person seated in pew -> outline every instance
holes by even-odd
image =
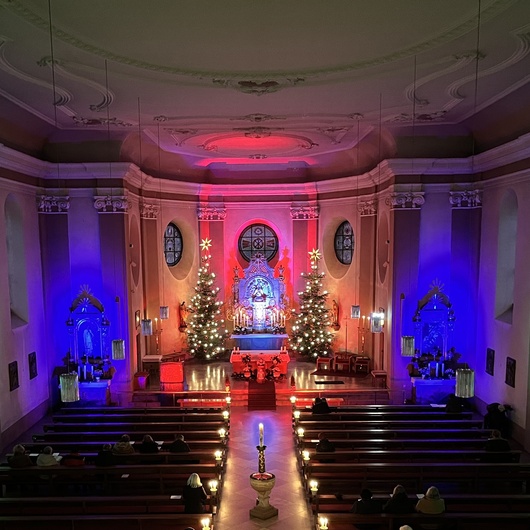
[[[318,453],[330,453],[335,452],[335,447],[333,443],[329,440],[326,433],[322,432],[318,436],[319,440],[315,447],[315,451]],[[318,458],[318,461],[324,463],[331,463],[335,462],[335,459],[324,459]]]
[[[185,442],[184,435],[180,434],[175,434],[175,440],[168,446],[167,451],[174,453],[186,453],[191,451],[189,445]]]
[[[496,429],[492,429],[490,439],[489,437],[485,444],[485,450],[487,453],[482,459],[482,461],[499,463],[512,461],[511,448],[509,442],[501,436],[501,432]]]
[[[438,488],[434,486],[430,486],[427,490],[424,496],[419,499],[414,509],[419,513],[431,515],[441,514],[445,512],[445,501],[441,497]],[[420,526],[423,530],[438,530],[442,528],[444,524],[428,523],[421,523]]]
[[[204,505],[205,505],[207,499],[207,495],[202,484],[200,477],[197,473],[192,473],[188,479],[183,491],[184,513],[204,513],[205,511]]]
[[[449,394],[445,409],[446,413],[459,413],[463,412],[463,405],[462,398],[456,397],[454,393],[450,393],[452,394]]]
[[[151,454],[158,453],[159,447],[157,443],[153,439],[151,435],[144,435],[142,442],[138,445],[138,449],[140,453],[147,454]]]
[[[415,509],[414,502],[411,498],[409,498],[405,489],[403,485],[397,484],[394,489],[390,499],[383,505],[383,513],[400,514],[414,513]]]
[[[331,412],[331,410],[328,404],[326,399],[324,398],[316,397],[312,406],[312,413],[315,414],[326,414]]]
[[[130,436],[126,434],[123,434],[118,442],[114,445],[112,450],[115,455],[132,454],[135,452],[133,446],[130,441]]]
[[[351,513],[362,514],[377,514],[382,512],[382,506],[381,502],[372,498],[373,495],[371,490],[364,488],[361,492],[360,498],[353,505],[350,510]],[[364,523],[360,524],[355,523],[355,527],[361,530],[370,530],[378,528],[380,524],[368,524]]]
[[[56,457],[53,453],[53,448],[50,446],[45,446],[41,454],[39,454],[36,461],[36,465],[40,467],[44,467],[57,466],[59,465],[60,457],[56,458]]]
[[[109,444],[104,444],[101,449],[98,453],[96,457],[94,462],[96,466],[107,467],[112,466],[116,464],[114,455],[112,450],[112,446]]]
[[[23,468],[33,466],[33,462],[27,453],[24,446],[20,444],[16,444],[13,449],[13,455],[8,458],[7,461],[8,466],[12,468]]]
[[[61,464],[68,467],[81,467],[85,465],[85,458],[79,454],[77,447],[72,447],[70,453],[66,455],[64,455],[61,461]]]

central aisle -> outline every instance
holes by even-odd
[[[245,407],[231,406],[231,420],[228,458],[220,508],[215,525],[215,530],[252,530],[260,529],[281,530],[310,530],[312,527],[310,511],[305,498],[300,476],[296,464],[291,423],[291,407],[280,407],[275,411],[247,411]],[[249,510],[255,506],[256,494],[250,485],[249,475],[258,470],[258,452],[256,448],[259,441],[259,423],[264,423],[264,443],[267,448],[265,452],[266,464],[266,471],[276,476],[276,481],[270,497],[270,504],[279,510],[277,517],[262,521],[258,519],[250,518]]]

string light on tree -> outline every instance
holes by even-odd
[[[331,310],[327,307],[326,302],[328,295],[327,291],[322,291],[323,284],[322,279],[325,274],[318,271],[318,261],[322,258],[319,249],[313,249],[309,254],[311,265],[311,273],[301,273],[306,280],[305,290],[298,293],[300,300],[300,308],[298,312],[293,310],[295,318],[290,339],[291,348],[303,356],[311,359],[321,356],[328,356],[331,351],[331,344],[335,335],[328,329],[332,325],[331,318]]]
[[[203,253],[201,257],[201,266],[198,271],[198,279],[190,305],[191,318],[187,330],[188,349],[193,357],[204,360],[216,359],[224,350],[224,340],[226,336],[226,331],[219,331],[224,324],[224,320],[220,316],[223,303],[217,299],[220,287],[214,287],[215,273],[210,271],[210,258],[209,249],[213,243],[208,238],[202,240],[200,246]]]

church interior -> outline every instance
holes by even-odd
[[[475,421],[485,416],[491,403],[510,413],[510,445],[522,454],[530,451],[530,222],[523,211],[530,192],[530,4],[524,0],[0,0],[0,447],[5,456],[67,404],[172,409],[185,402],[217,408],[220,403],[231,412],[229,448],[216,518],[184,527],[328,529],[328,522],[317,518],[335,490],[324,491],[315,510],[309,479],[321,465],[310,466],[301,454],[314,448],[295,433],[315,397],[326,396],[339,415],[340,407],[443,407],[455,393]],[[273,389],[271,409],[250,407],[250,393]],[[352,528],[351,516],[330,511],[329,530]],[[141,517],[126,528],[181,528],[173,523],[142,527]],[[276,476],[269,499],[256,488]],[[259,456],[259,480],[248,485]],[[292,460],[280,452],[294,444]]]

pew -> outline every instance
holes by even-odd
[[[301,411],[299,421],[303,423],[307,421],[316,420],[320,422],[342,421],[387,420],[472,420],[474,416],[472,412],[452,413],[448,413],[443,410],[432,409],[428,411],[344,411],[339,409],[333,412],[321,414],[314,414],[308,411]]]
[[[191,422],[187,421],[177,422],[152,422],[146,423],[124,422],[108,422],[110,421],[96,422],[87,421],[73,424],[67,423],[56,423],[43,425],[44,432],[95,432],[100,431],[124,433],[129,433],[137,431],[147,431],[160,432],[164,431],[179,432],[185,432],[186,430],[201,431],[210,431],[217,432],[218,429],[223,428],[228,429],[227,424],[223,421],[213,421]]]
[[[377,449],[355,449],[351,450],[338,450],[328,453],[318,453],[314,450],[305,450],[311,462],[327,461],[342,462],[450,462],[484,462],[489,461],[491,456],[497,458],[496,462],[507,462],[518,463],[523,452],[519,450],[491,453],[484,450],[464,449],[399,449],[395,450]],[[298,453],[298,458],[301,463],[303,459],[302,452]]]
[[[370,419],[364,420],[336,420],[331,418],[324,422],[319,419],[319,417],[313,416],[311,420],[298,421],[298,426],[306,429],[323,431],[321,430],[335,429],[349,431],[359,428],[369,428],[392,429],[396,430],[403,429],[414,429],[418,430],[431,429],[471,429],[473,428],[482,429],[483,421],[479,419],[457,419],[453,420],[442,417],[438,419],[412,420],[374,420]]]
[[[325,432],[330,439],[354,439],[359,438],[368,439],[372,438],[391,439],[413,438],[424,439],[445,437],[452,438],[469,438],[474,437],[483,439],[487,439],[491,433],[491,429],[465,428],[456,429],[446,428],[416,428],[412,429],[408,428],[365,428],[361,427],[348,430],[320,424],[308,426],[300,424],[294,427],[295,435],[299,426],[304,429],[304,437],[309,439],[318,438],[319,433]]]
[[[162,422],[221,422],[225,421],[222,412],[200,413],[194,411],[189,413],[165,413],[147,414],[141,413],[137,414],[131,413],[108,414],[110,413],[70,414],[54,414],[52,418],[53,424],[74,424],[83,423],[87,421],[100,423],[107,422],[141,423]]]
[[[174,434],[178,431],[157,431],[154,429],[146,429],[142,431],[108,431],[86,432],[79,431],[71,432],[48,432],[32,435],[33,442],[45,442],[50,445],[56,442],[80,443],[86,441],[94,441],[113,444],[117,442],[122,434],[126,433],[130,435],[131,440],[137,442],[141,442],[144,435],[149,434],[156,440],[169,443],[174,440]],[[220,437],[218,430],[207,431],[207,430],[185,430],[180,431],[185,437],[186,441],[190,444],[196,439],[205,440],[215,440],[219,441]],[[230,434],[227,430],[226,437]]]
[[[484,512],[447,512],[441,515],[409,514],[404,515],[384,514],[323,513],[315,517],[315,530],[319,530],[319,520],[321,516],[327,519],[329,528],[333,530],[353,530],[355,524],[367,524],[378,525],[377,528],[392,530],[399,525],[408,524],[413,528],[419,528],[421,524],[439,524],[441,528],[449,528],[453,530],[497,530],[503,526],[512,530],[528,530],[530,526],[530,513],[526,512],[509,513],[499,512],[488,513]]]
[[[182,414],[198,412],[199,413],[215,413],[222,412],[226,407],[226,403],[217,407],[192,407],[182,408],[178,406],[150,407],[136,407],[104,406],[83,407],[75,406],[64,406],[54,413],[56,415],[80,415],[107,414],[111,415],[116,414],[140,414],[147,415],[170,414]]]
[[[108,494],[123,494],[127,493],[144,494],[180,494],[182,489],[191,473],[197,472],[205,483],[213,479],[221,483],[222,477],[222,467],[214,463],[202,463],[198,464],[184,464],[120,465],[105,467],[86,465],[81,468],[71,468],[63,466],[43,467],[35,467],[16,469],[0,467],[0,485],[8,490],[22,486],[26,489],[44,487],[53,495],[59,494],[66,488],[84,488],[89,487],[98,488]]]
[[[215,525],[215,517],[210,517],[206,514],[185,514],[181,513],[167,514],[149,513],[145,514],[106,514],[102,515],[92,514],[79,515],[75,514],[57,515],[44,515],[36,516],[26,515],[8,516],[0,515],[0,530],[92,530],[96,528],[100,530],[168,530],[183,529],[189,526],[197,529],[202,528],[201,520],[205,517],[209,517],[211,521],[209,526],[213,530]]]
[[[390,492],[396,484],[401,484],[409,491],[424,491],[433,484],[443,491],[449,488],[457,492],[488,493],[503,491],[518,493],[526,493],[527,482],[530,477],[530,463],[511,463],[453,462],[449,465],[442,462],[402,462],[371,462],[363,463],[337,462],[327,463],[311,461],[303,464],[302,475],[304,484],[307,489],[311,481],[316,480],[319,484],[319,492],[324,493],[357,493],[363,488],[368,488],[375,492],[381,491]]]
[[[450,449],[484,449],[487,438],[444,438],[440,437],[438,438],[345,438],[328,438],[333,444],[337,450],[356,449],[387,449],[391,450],[404,449],[437,449],[441,448]],[[309,439],[304,436],[302,447],[307,450],[315,449],[319,441],[316,437]]]

